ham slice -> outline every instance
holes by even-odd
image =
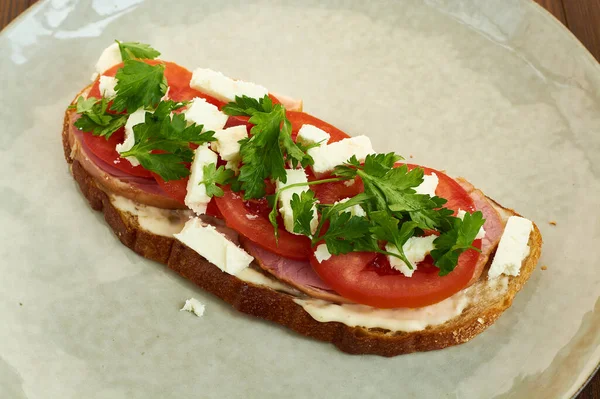
[[[260,267],[274,276],[279,280],[287,283],[312,297],[338,303],[351,303],[352,301],[342,297],[338,294],[326,283],[318,276],[308,261],[304,261],[289,259],[269,251],[255,244],[246,238],[240,236],[240,242],[246,251],[253,256]]]
[[[486,266],[491,255],[497,246],[504,230],[507,218],[501,216],[492,202],[481,191],[477,189],[469,182],[462,178],[455,179],[469,194],[474,201],[476,209],[482,212],[485,219],[484,228],[486,234],[482,241],[481,253],[476,266],[476,270],[472,278],[467,285],[470,286],[478,280]]]

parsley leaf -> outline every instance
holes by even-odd
[[[308,190],[303,192],[299,195],[294,193],[290,202],[293,213],[294,225],[293,229],[295,233],[303,234],[310,237],[312,234],[311,224],[316,210],[315,206],[316,202],[314,191]]]
[[[261,122],[252,127],[251,132],[252,136],[244,139],[240,141],[240,153],[242,160],[242,165],[238,179],[241,183],[241,189],[244,190],[244,199],[260,198],[265,195],[265,184],[264,180],[268,178],[278,179],[283,182],[287,181],[286,177],[284,157],[278,142],[280,120],[277,115],[269,114],[265,115],[271,115],[270,119],[263,118]],[[258,123],[254,116],[250,120],[251,123]]]
[[[370,237],[370,222],[364,217],[358,216],[354,216],[347,212],[342,212],[338,213],[334,212],[329,215],[329,227],[325,233],[317,239],[320,241],[324,240],[329,252],[334,255],[343,254],[354,251],[355,247],[355,243],[357,240],[362,251],[366,249],[363,247],[370,246],[366,243],[373,242],[367,238]]]
[[[368,155],[362,165],[354,156],[344,164],[335,168],[333,174],[340,177],[351,178],[358,176],[362,179],[366,193],[372,198],[366,203],[371,227],[370,231],[378,240],[390,242],[395,245],[399,253],[398,257],[411,267],[401,248],[410,237],[427,229],[439,230],[443,234],[435,240],[436,249],[432,253],[436,266],[440,268],[440,274],[444,275],[455,269],[460,254],[470,247],[484,221],[481,213],[477,212],[465,222],[453,217],[453,211],[443,207],[447,200],[436,196],[417,194],[415,188],[423,182],[424,169],[420,168],[409,170],[407,165],[393,167],[400,158],[393,153]]]
[[[287,159],[291,161],[292,168],[296,169],[300,165],[305,168],[310,165],[313,165],[314,161],[310,155],[309,155],[294,142],[291,137],[292,128],[291,123],[285,116],[283,122],[279,137],[280,143],[287,156]]]
[[[378,240],[386,241],[391,243],[397,248],[398,256],[408,267],[412,269],[412,266],[406,257],[403,251],[403,246],[414,234],[418,226],[417,222],[409,221],[401,224],[399,229],[399,220],[393,217],[390,217],[388,213],[384,211],[374,211],[369,214],[369,217],[373,223],[373,225],[370,230],[374,234]]]
[[[335,168],[333,175],[351,178],[357,175],[361,177],[366,193],[373,197],[369,209],[373,211],[384,211],[404,221],[411,220],[417,223],[420,229],[447,229],[451,227],[447,219],[454,212],[441,207],[446,203],[445,199],[417,193],[413,190],[423,182],[424,171],[421,167],[408,170],[408,165],[402,165],[394,168],[395,163],[402,158],[392,153],[386,154],[371,154],[366,157],[364,165],[360,164],[357,159],[353,157],[345,164]]]
[[[152,108],[156,107],[166,93],[167,89],[167,82],[164,76],[165,64],[150,65],[140,61],[134,60],[126,60],[123,67],[118,70],[116,74],[117,83],[115,87],[117,94],[110,109],[117,112],[122,112],[126,111],[130,113],[140,108]]]
[[[194,124],[188,126],[183,114],[175,114],[171,116],[172,111],[182,106],[182,104],[168,100],[159,103],[154,113],[147,112],[145,116],[145,122],[133,127],[135,142],[134,146],[129,150],[121,153],[122,157],[134,156],[144,168],[157,174],[165,181],[178,180],[191,174],[185,164],[191,162],[193,158],[193,151],[189,148],[189,143],[200,145],[214,140],[214,131],[208,131],[202,133],[203,126]]]
[[[138,59],[153,59],[159,56],[160,52],[151,47],[150,45],[137,42],[122,42],[115,40],[119,47],[122,59],[124,61],[137,58]]]
[[[280,104],[273,104],[271,99],[266,95],[259,100],[245,96],[236,97],[235,101],[227,104],[221,110],[228,115],[237,116],[250,116],[249,122],[254,125],[251,130],[251,136],[240,141],[240,153],[242,160],[242,165],[238,179],[241,188],[244,192],[244,199],[260,198],[265,195],[265,178],[277,179],[285,183],[287,179],[285,168],[286,156],[291,162],[294,167],[301,165],[306,166],[313,163],[312,158],[293,142],[291,138],[291,123],[286,116],[284,107]]]
[[[233,116],[251,116],[258,112],[270,113],[273,109],[273,104],[271,98],[266,96],[258,100],[244,95],[240,97],[237,95],[234,102],[230,102],[223,107],[221,111],[228,115]]]
[[[227,169],[222,165],[217,168],[215,163],[212,163],[203,167],[203,175],[204,179],[198,184],[204,184],[206,188],[206,194],[210,197],[216,196],[221,198],[224,194],[224,191],[216,184],[223,185],[228,184],[229,182],[235,175],[233,170]]]
[[[481,211],[477,211],[472,214],[466,213],[463,219],[457,218],[452,218],[452,229],[441,234],[434,242],[435,248],[431,253],[435,266],[440,269],[440,276],[444,276],[453,271],[457,264],[459,255],[465,251],[472,248],[479,251],[479,250],[471,245],[485,221]]]
[[[296,183],[288,185],[279,190],[273,195],[267,196],[268,204],[273,208],[269,214],[269,219],[274,229],[274,233],[277,241],[278,237],[278,224],[277,219],[278,211],[277,206],[281,193],[289,189],[297,187],[309,186],[313,185],[334,182],[342,181],[346,179],[340,178],[331,178],[327,179],[319,180],[303,183]],[[322,226],[322,224],[319,224],[317,228],[317,236]],[[314,200],[312,204],[316,204],[316,200]]]
[[[91,97],[87,99],[79,96],[76,106],[76,110],[81,116],[74,124],[76,128],[82,131],[92,133],[93,135],[106,137],[107,139],[116,131],[125,125],[127,119],[127,115],[113,114],[107,113],[108,100],[104,98],[98,99]]]

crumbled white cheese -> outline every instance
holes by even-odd
[[[222,130],[216,131],[214,135],[216,141],[211,142],[211,147],[214,151],[218,152],[222,159],[237,165],[240,160],[240,146],[239,141],[248,137],[247,130],[245,125],[238,125],[240,126],[235,126]]]
[[[483,226],[482,226],[478,232],[478,233],[475,238],[476,239],[482,239],[485,237],[486,233],[486,232]],[[461,219],[464,219],[464,217],[466,213],[467,212],[461,209],[458,209],[457,213],[457,217]]]
[[[174,234],[174,237],[228,274],[235,275],[248,267],[254,258],[228,239],[227,237],[216,230],[214,226],[203,224],[199,218],[193,218],[187,221],[181,233]]]
[[[488,278],[493,279],[503,274],[514,276],[519,276],[523,260],[529,255],[530,249],[528,244],[531,231],[533,230],[533,224],[530,220],[516,216],[511,216],[508,220],[498,246],[488,273]]]
[[[225,169],[229,169],[233,171],[236,174],[238,174],[240,169],[240,164],[239,160],[235,160],[237,161],[228,161],[225,166]]]
[[[232,79],[219,72],[204,68],[197,68],[193,73],[190,83],[190,87],[200,91],[218,99],[227,102],[234,101],[236,96],[246,96],[257,99],[263,98],[269,91],[265,88],[256,84]]]
[[[190,169],[191,173],[187,186],[187,192],[184,203],[197,214],[200,215],[205,213],[207,206],[211,199],[206,192],[206,184],[200,184],[204,179],[204,166],[214,163],[216,164],[218,159],[217,154],[208,148],[208,145],[202,145],[197,148],[194,153],[194,158]]]
[[[412,270],[399,258],[392,256],[388,256],[390,264],[394,269],[398,270],[407,277],[411,277],[416,269],[419,262],[423,261],[428,254],[435,248],[433,241],[438,237],[435,235],[429,235],[431,236],[419,237],[410,237],[402,247],[405,255],[412,267]],[[389,242],[386,246],[386,251],[398,254],[399,253],[395,245]]]
[[[359,204],[356,204],[343,210],[343,212],[345,212],[349,213],[353,216],[362,216],[362,217],[366,216],[366,212],[364,210]],[[334,205],[341,204],[339,203],[344,203],[350,200],[350,198],[346,198],[339,201],[334,202]]]
[[[100,76],[99,83],[99,90],[102,96],[106,98],[110,98],[115,96],[116,92],[115,87],[117,83],[117,79],[113,77],[107,76]]]
[[[359,161],[363,161],[368,154],[374,153],[370,139],[366,136],[357,136],[355,137],[347,138],[337,142],[309,149],[308,154],[313,158],[314,162],[312,168],[315,175],[319,176],[334,169],[335,167],[344,163],[354,155]]]
[[[320,146],[326,145],[331,136],[328,133],[321,129],[309,124],[303,124],[299,130],[297,135],[296,142],[304,144],[306,146],[312,145],[320,142]]]
[[[116,145],[116,152],[122,153],[131,150],[135,143],[135,138],[133,128],[134,126],[145,122],[145,116],[146,112],[151,112],[143,109],[138,109],[128,117],[125,127],[124,142]],[[131,164],[132,166],[136,166],[140,165],[139,161],[135,157],[131,156],[126,158]]]
[[[420,185],[415,188],[416,194],[424,194],[434,197],[436,194],[436,189],[438,185],[439,181],[437,174],[433,173],[430,175],[423,175],[423,181]]]
[[[259,218],[259,215],[250,214],[246,214],[246,218],[249,220],[255,220]]]
[[[279,211],[282,216],[286,230],[294,234],[294,224],[293,211],[291,206],[291,202],[293,194],[297,194],[299,195],[303,192],[308,190],[308,186],[303,186],[301,187],[295,187],[282,191],[279,197],[280,205]],[[277,190],[279,191],[290,185],[300,183],[307,183],[308,181],[304,169],[286,169],[287,180],[285,184],[278,180],[277,179],[276,186]],[[315,232],[318,224],[318,220],[316,207],[313,207],[313,218],[310,224],[312,233]]]
[[[205,305],[201,303],[201,302],[194,298],[189,298],[191,299],[187,299],[184,305],[180,310],[181,311],[187,311],[194,314],[199,317],[203,317],[205,310]]]
[[[96,64],[96,73],[101,74],[107,70],[123,61],[122,58],[119,47],[117,43],[113,43],[105,49],[103,51]]]
[[[321,244],[316,247],[314,254],[315,257],[318,262],[321,263],[331,258],[331,254],[328,250],[326,244]]]
[[[222,112],[217,107],[209,103],[204,99],[198,97],[193,99],[191,104],[188,109],[184,113],[185,117],[188,122],[192,122],[198,125],[203,125],[203,131],[211,131],[221,130],[224,126],[228,119],[228,116]]]

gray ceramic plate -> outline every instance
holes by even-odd
[[[600,67],[572,35],[531,1],[357,1],[249,2],[225,1],[58,0],[42,1],[0,34],[0,397],[22,398],[273,397],[562,397],[574,394],[593,371],[600,358],[600,277],[597,266],[600,255]],[[65,106],[88,81],[98,54],[115,38],[152,43],[167,58],[189,67],[206,66],[306,100],[304,108],[354,134],[370,134],[378,150],[396,150],[418,162],[466,177],[500,202],[538,222],[545,240],[541,265],[509,310],[489,330],[465,345],[440,351],[391,358],[345,355],[329,345],[302,338],[280,327],[244,316],[159,265],[141,258],[120,244],[99,215],[91,211],[67,171],[59,135]],[[208,304],[204,319],[177,310],[191,295]]]

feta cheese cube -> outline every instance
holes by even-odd
[[[493,279],[503,275],[519,276],[523,260],[529,255],[530,249],[528,244],[531,231],[533,230],[533,224],[530,220],[516,216],[511,216],[508,220],[498,246],[488,273],[488,278]]]
[[[205,258],[210,262],[228,274],[235,275],[248,267],[254,258],[228,239],[228,238],[216,230],[214,226],[203,224],[199,218],[191,218],[185,225],[181,233],[174,234],[175,238]]]
[[[331,258],[332,254],[328,251],[326,244],[319,244],[316,249],[314,253],[315,257],[319,263],[321,263]]]
[[[115,87],[117,83],[117,79],[113,77],[107,76],[100,76],[99,83],[99,90],[102,96],[108,98],[116,96],[116,92]]]
[[[327,144],[328,140],[330,139],[330,135],[325,131],[314,126],[309,124],[303,124],[299,130],[297,135],[296,142],[301,143],[306,146],[311,145],[318,143],[322,146]]]
[[[187,299],[184,305],[180,310],[181,311],[187,311],[194,314],[199,317],[202,317],[205,311],[205,305],[201,303],[201,302],[194,298],[189,298],[191,299]]]
[[[428,195],[432,197],[436,196],[436,189],[438,185],[439,181],[437,174],[433,173],[430,175],[423,175],[423,182],[418,186],[414,189],[417,194],[421,194]]]
[[[391,267],[399,271],[407,277],[411,277],[417,268],[417,264],[425,259],[425,257],[435,248],[433,241],[438,237],[435,235],[429,235],[431,236],[419,237],[410,237],[402,247],[405,255],[412,267],[412,270],[399,258],[392,256],[388,256]],[[399,253],[396,247],[392,242],[385,245],[386,251],[398,254]]]
[[[240,96],[244,95],[252,98],[259,99],[268,94],[268,90],[262,86],[252,83],[232,79],[219,72],[210,69],[202,68],[197,68],[193,73],[190,83],[190,87],[200,91],[218,99],[227,102],[234,101],[236,96]]]
[[[486,232],[483,225],[478,232],[478,233],[475,238],[476,239],[482,239],[485,237],[486,233]],[[459,208],[457,212],[457,217],[463,220],[466,213],[465,211]]]
[[[245,125],[241,125],[239,126],[235,126],[222,130],[216,131],[214,136],[217,140],[211,143],[211,148],[215,151],[217,151],[223,160],[237,164],[240,159],[240,145],[238,142],[243,139],[248,137],[247,130]]]
[[[223,128],[228,119],[228,116],[220,111],[217,107],[212,104],[208,103],[205,99],[196,97],[192,101],[192,103],[184,113],[186,120],[191,123],[192,122],[198,125],[203,125],[203,131],[215,131]]]
[[[362,217],[366,216],[366,213],[362,207],[358,204],[357,204],[343,210],[343,212],[347,212],[351,214],[353,216],[362,216]],[[339,201],[334,202],[334,205],[347,202],[351,198],[346,198]]]
[[[133,130],[134,126],[145,122],[145,116],[146,112],[151,112],[143,109],[138,109],[128,117],[127,121],[124,128],[125,133],[124,142],[116,145],[116,152],[122,153],[131,150],[135,143],[135,138]],[[132,166],[136,166],[140,165],[139,161],[135,157],[131,156],[129,157],[125,157],[131,164]]]
[[[117,43],[113,43],[104,50],[98,60],[95,67],[98,74],[101,74],[115,65],[123,62],[119,47]]]
[[[368,154],[374,153],[370,139],[366,136],[357,136],[349,138],[330,144],[314,148],[308,150],[308,154],[313,157],[314,163],[312,167],[313,171],[317,177],[326,173],[334,169],[335,167],[344,163],[354,155],[359,161],[363,161]]]
[[[194,157],[190,170],[192,171],[188,181],[187,188],[187,193],[184,201],[186,206],[193,210],[197,215],[205,214],[207,206],[211,199],[206,193],[206,188],[205,184],[200,184],[204,179],[203,167],[212,163],[217,163],[217,154],[210,150],[207,145],[202,145],[195,150]]]
[[[295,187],[282,191],[279,197],[280,206],[279,211],[284,221],[284,225],[286,230],[294,234],[294,224],[293,211],[291,206],[291,202],[293,194],[297,194],[299,195],[303,192],[308,191],[308,186],[301,187]],[[306,183],[308,182],[306,174],[303,169],[286,169],[287,179],[286,183],[277,180],[276,184],[276,188],[279,192],[284,188],[290,185],[300,183]],[[318,220],[316,207],[313,207],[313,218],[310,225],[312,234],[315,232],[318,224]]]

